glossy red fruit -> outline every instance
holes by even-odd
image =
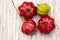
[[[38,28],[41,33],[49,34],[53,29],[55,29],[54,19],[47,15],[46,16],[42,16],[40,20],[38,22]]]
[[[28,35],[33,34],[35,32],[36,28],[36,23],[32,20],[29,20],[25,21],[22,25],[22,29],[21,27],[22,32]]]
[[[20,11],[20,16],[24,17],[26,20],[33,18],[33,16],[35,16],[37,12],[36,13],[37,9],[36,6],[31,2],[25,2],[27,1],[23,2],[23,4],[22,5],[18,7],[19,13]]]

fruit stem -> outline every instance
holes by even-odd
[[[59,28],[57,24],[56,25],[59,31]]]
[[[19,12],[14,3],[13,0],[12,1],[12,3],[18,14],[22,20],[24,22],[23,18],[20,16]]]
[[[37,5],[39,6],[38,2]]]

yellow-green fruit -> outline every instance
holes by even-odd
[[[38,4],[37,9],[37,13],[40,15],[47,15],[48,14],[50,10],[50,6],[46,3],[42,3],[44,4]]]

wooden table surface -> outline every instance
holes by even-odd
[[[51,6],[51,11],[49,15],[55,19],[56,27],[55,30],[51,32],[49,35],[43,34],[40,33],[38,30],[37,34],[34,34],[32,37],[31,35],[26,35],[21,32],[21,26],[23,22],[22,22],[21,18],[20,18],[13,5],[13,7],[12,0],[0,0],[0,40],[60,40],[60,29],[58,30],[58,27],[60,28],[60,0],[13,0],[15,5],[18,8],[19,5],[21,5],[23,1],[32,1],[34,4],[37,5],[37,3],[48,3]],[[37,19],[39,19],[39,17],[38,16],[36,16],[32,19],[36,21],[36,24],[38,20]],[[57,27],[57,26],[59,26]]]

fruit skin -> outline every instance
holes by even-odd
[[[24,34],[30,35],[34,33],[36,29],[36,23],[32,20],[28,20],[26,21],[22,24],[22,28],[21,29]]]
[[[37,13],[40,15],[47,15],[49,12],[51,8],[50,7],[47,3],[41,3],[43,4],[38,4],[37,9]]]
[[[43,33],[47,34],[51,33],[51,30],[52,32],[55,28],[54,19],[47,15],[43,16],[42,16],[40,20],[38,22],[38,28],[41,33]]]
[[[29,20],[27,19],[32,19],[34,15],[35,16],[37,12],[37,9],[35,5],[31,2],[25,2],[27,1],[23,2],[23,4],[22,5],[18,7],[19,13],[20,11],[20,16],[24,17],[24,19]]]

